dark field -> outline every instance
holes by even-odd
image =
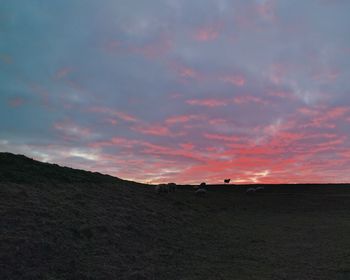
[[[345,185],[269,186],[261,193],[250,196],[246,195],[244,187],[234,186],[227,187],[212,186],[206,195],[199,197],[195,195],[191,187],[184,187],[171,194],[157,194],[152,187],[125,181],[107,176],[40,163],[8,154],[0,154],[0,279],[167,279],[325,279],[350,279],[350,188]]]

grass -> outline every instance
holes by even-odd
[[[21,156],[0,153],[0,279],[180,279],[184,280],[207,279],[350,279],[350,189],[345,186],[296,186],[297,190],[287,186],[267,187],[266,192],[247,197],[242,187],[222,188],[211,188],[206,196],[196,197],[191,188],[185,187],[172,194],[158,194],[149,186],[129,182],[103,175],[36,162]]]

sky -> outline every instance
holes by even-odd
[[[125,179],[149,183],[171,182],[196,184],[201,182],[220,183],[227,177],[234,183],[311,183],[350,182],[350,0],[153,0],[145,1],[127,0],[50,0],[0,0],[0,151],[26,155],[41,161],[110,174]]]

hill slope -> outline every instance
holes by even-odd
[[[247,196],[242,188],[211,191],[204,197],[197,197],[189,187],[170,194],[156,194],[151,187],[108,176],[40,163],[18,155],[0,154],[0,279],[187,279],[349,279],[350,273],[350,188],[330,188],[320,193],[319,186],[314,190],[298,192],[280,191],[281,188],[254,196]]]
[[[45,163],[37,161],[22,155],[16,155],[9,153],[0,153],[0,181],[4,182],[27,183],[32,183],[53,181],[66,183],[87,182],[93,182],[97,183],[106,182],[121,182],[122,180],[118,178],[100,174],[100,173],[74,169],[67,167],[62,167],[55,164]]]
[[[168,240],[175,232],[175,227],[186,224],[186,218],[176,221],[173,214],[178,215],[171,204],[156,195],[149,187],[109,176],[38,162],[23,156],[1,153],[0,159],[0,279],[151,279],[156,273],[158,260],[169,247]],[[163,223],[168,220],[173,222],[167,224]]]

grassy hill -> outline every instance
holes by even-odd
[[[22,156],[0,153],[0,279],[185,279],[350,279],[350,187],[333,185],[323,186],[273,186],[267,187],[266,192],[247,197],[243,186],[210,187],[206,196],[196,197],[191,187],[183,187],[175,193],[157,194],[152,187],[108,176],[35,161]]]

